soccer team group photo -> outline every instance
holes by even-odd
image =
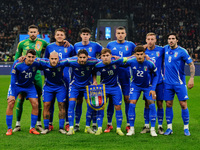
[[[195,67],[194,63],[187,50],[183,47],[179,46],[179,35],[173,31],[166,36],[167,44],[162,46],[157,45],[157,35],[153,32],[146,33],[146,44],[143,45],[126,40],[127,30],[124,26],[118,26],[115,30],[115,34],[116,40],[109,42],[105,48],[99,43],[91,41],[91,30],[86,27],[82,28],[79,33],[81,40],[73,45],[66,39],[66,31],[62,28],[57,28],[54,33],[55,42],[49,43],[42,39],[37,37],[39,34],[39,28],[35,25],[29,25],[27,30],[28,34],[28,38],[18,43],[17,49],[11,71],[11,79],[7,97],[6,121],[7,127],[6,135],[18,136],[14,132],[20,132],[22,128],[21,120],[23,111],[23,104],[27,99],[31,105],[31,122],[27,122],[30,126],[29,133],[37,135],[42,134],[44,135],[56,129],[53,123],[55,107],[53,103],[58,102],[59,133],[63,134],[76,136],[75,132],[80,132],[80,119],[86,119],[84,133],[93,134],[97,136],[103,134],[108,134],[113,130],[118,136],[135,136],[135,124],[137,127],[136,108],[140,95],[144,104],[144,125],[141,134],[150,133],[150,136],[155,137],[159,134],[165,136],[173,134],[172,122],[173,120],[173,106],[174,96],[177,96],[180,106],[183,125],[178,127],[183,129],[182,134],[186,136],[190,136],[189,123],[190,116],[187,101],[189,98],[187,89],[192,89],[194,85]],[[186,64],[189,65],[190,77],[187,84],[184,69]],[[82,113],[82,109],[86,109],[86,118],[81,117]],[[121,127],[124,119],[126,126],[125,132]],[[115,111],[116,124],[113,123],[113,115]],[[83,103],[87,102],[87,108],[82,108]],[[167,127],[163,127],[163,121],[167,121]],[[16,117],[16,122],[12,122],[14,117]],[[106,128],[102,128],[103,124],[106,124]],[[44,85],[41,83],[44,77]],[[13,111],[16,111],[16,116],[14,115]],[[102,122],[105,117],[106,121]],[[44,75],[40,75],[42,71]]]

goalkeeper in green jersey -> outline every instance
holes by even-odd
[[[28,28],[28,32],[29,38],[20,42],[18,45],[17,50],[15,56],[15,60],[22,56],[25,56],[28,49],[35,49],[36,53],[36,57],[37,57],[41,58],[48,44],[45,40],[36,37],[39,34],[38,29],[38,27],[34,25],[30,25]],[[43,129],[41,123],[41,116],[42,108],[41,103],[42,85],[42,79],[40,71],[38,70],[35,76],[34,84],[38,94],[38,99],[39,109],[37,125],[36,129],[43,131]],[[20,122],[23,109],[23,104],[25,96],[23,93],[20,93],[17,99],[16,113],[17,119],[16,126],[13,131],[13,132],[20,131],[21,129]]]

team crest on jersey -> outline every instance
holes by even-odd
[[[116,69],[116,65],[112,65],[113,69]]]
[[[125,46],[125,50],[128,51],[128,46]]]
[[[92,52],[92,47],[89,47],[89,52]]]
[[[144,71],[147,71],[147,66],[144,66]]]
[[[178,53],[179,52],[175,52],[174,57],[177,57]]]
[[[34,67],[32,69],[34,73],[36,71],[36,67]]]
[[[35,50],[39,51],[42,45],[42,42],[41,41],[37,41],[35,46]]]
[[[59,67],[57,69],[59,73],[61,71],[61,67]]]
[[[102,72],[105,72],[107,70],[103,69],[102,68]]]
[[[160,52],[156,52],[156,56],[159,57],[160,56]]]
[[[64,52],[67,53],[68,49],[66,48],[64,48]]]
[[[133,68],[134,69],[136,69],[135,65]]]
[[[113,49],[113,50],[117,50],[115,46]]]
[[[78,71],[80,69],[76,68],[74,69]]]

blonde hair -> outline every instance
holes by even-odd
[[[148,32],[150,33],[147,33],[146,38],[149,36],[155,36],[156,38],[156,34],[152,32]]]

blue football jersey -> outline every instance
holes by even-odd
[[[169,45],[167,45],[164,47],[165,51],[165,69],[164,78],[164,82],[168,84],[177,85],[186,84],[185,78],[185,74],[184,69],[185,63],[189,64],[190,62],[191,64],[192,60],[187,51],[183,48],[179,46],[175,49],[171,49]]]
[[[164,61],[163,63],[164,55],[164,48],[160,46],[156,45],[154,49],[153,50],[149,50],[148,48],[146,49],[145,54],[147,54],[150,58],[155,64],[157,68],[158,76],[158,84],[163,82],[163,76],[164,72],[163,74],[164,68],[163,70],[163,65]]]
[[[101,84],[105,84],[107,86],[117,86],[118,84],[118,75],[119,67],[124,65],[123,60],[125,59],[121,58],[117,60],[114,60],[112,59],[110,64],[108,65],[103,64],[103,61],[101,61],[95,65],[95,72],[100,72],[101,74]]]
[[[90,40],[88,45],[83,45],[82,42],[79,42],[75,43],[74,48],[76,54],[78,54],[78,51],[81,49],[85,49],[88,53],[88,55],[92,57],[97,57],[95,56],[99,53],[101,53],[101,51],[103,48],[100,44],[92,41],[91,42]]]
[[[49,58],[50,53],[54,51],[56,51],[58,54],[60,59],[68,58],[73,56],[76,55],[75,50],[74,52],[74,48],[71,44],[69,47],[64,47],[64,45],[62,46],[58,46],[55,42],[53,43],[52,43],[46,47],[45,54],[45,58]],[[70,78],[69,67],[65,67],[64,70],[64,77],[66,78]]]
[[[75,55],[76,55],[74,49],[75,48],[71,45],[68,47],[64,47],[64,45],[62,46],[58,46],[55,42],[50,44],[46,47],[45,54],[44,58],[49,58],[51,52],[55,51],[59,54],[59,58],[62,59],[71,57]]]
[[[90,81],[92,73],[93,70],[95,65],[98,61],[96,58],[88,58],[88,59],[85,65],[81,65],[77,62],[78,58],[79,57],[74,57],[66,59],[68,60],[67,66],[72,67],[72,70],[73,76],[72,80],[70,84],[72,85],[72,84],[79,87],[85,87],[85,86],[90,84]]]
[[[19,60],[16,60],[13,65],[12,67],[11,74],[11,90],[14,91],[15,85],[22,87],[29,87],[33,85],[34,83],[34,78],[38,69],[39,69],[40,64],[36,62],[38,61],[34,61],[32,65],[29,66],[25,64],[25,59],[23,62],[19,62]]]
[[[131,67],[132,73],[132,83],[139,87],[146,88],[150,86],[152,86],[152,90],[154,90],[154,92],[158,81],[158,78],[157,69],[154,63],[150,60],[146,60],[142,63],[138,63],[135,57],[127,60],[126,65]]]
[[[107,48],[111,50],[111,54],[115,56],[123,57],[127,57],[131,56],[134,52],[134,50],[136,46],[133,42],[127,41],[126,41],[123,43],[119,43],[116,41],[112,41],[107,44]],[[126,68],[120,67],[119,76],[119,78],[126,78],[128,76],[130,79],[130,68],[128,67]]]
[[[64,85],[63,76],[63,71],[65,67],[68,63],[68,60],[67,59],[59,60],[58,64],[54,67],[51,66],[50,63],[49,59],[42,58],[41,60],[41,58],[37,58],[36,60],[39,64],[40,62],[40,69],[43,70],[45,78],[45,84],[48,86],[54,86],[52,87]]]

